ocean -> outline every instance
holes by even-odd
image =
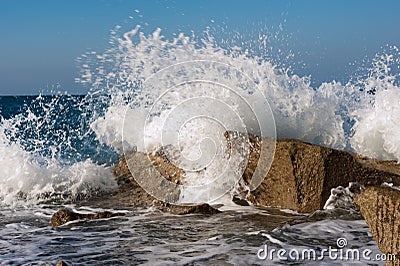
[[[349,78],[347,84],[333,81],[312,87],[311,77],[302,77],[256,53],[235,47],[221,47],[210,34],[200,40],[181,34],[173,39],[163,38],[160,28],[147,36],[138,27],[126,33],[112,32],[109,49],[105,53],[90,52],[79,58],[81,76],[75,80],[88,87],[90,91],[85,95],[70,95],[62,93],[33,96],[0,96],[0,265],[53,265],[61,260],[77,265],[168,264],[205,265],[283,264],[348,265],[348,261],[337,259],[333,261],[323,254],[324,260],[269,259],[258,256],[265,247],[289,250],[315,249],[319,255],[324,248],[335,247],[339,238],[345,238],[353,248],[369,248],[375,255],[380,252],[366,224],[360,217],[337,215],[334,211],[322,220],[308,217],[291,211],[249,206],[238,206],[225,202],[222,213],[211,216],[203,215],[177,216],[160,212],[156,209],[122,208],[115,207],[114,211],[127,211],[127,216],[82,223],[72,223],[56,228],[50,226],[50,216],[63,206],[82,212],[104,210],[86,203],[88,199],[97,197],[97,202],[106,201],[108,196],[118,189],[112,170],[120,155],[128,151],[152,152],[163,146],[173,147],[172,157],[174,162],[192,171],[186,180],[195,186],[212,183],[225,164],[222,132],[228,129],[242,129],[253,134],[265,133],[267,137],[293,138],[334,148],[350,150],[373,158],[398,161],[400,157],[399,134],[396,126],[400,124],[399,53],[397,46],[388,46],[371,59],[371,64]],[[195,188],[186,192],[185,200],[195,202],[204,200],[200,192]],[[383,262],[365,260],[352,260],[353,264],[383,265]],[[224,182],[230,182],[242,173],[233,171]],[[292,224],[288,222],[290,216],[302,219],[300,223]],[[221,194],[211,194],[208,199],[217,200]],[[203,169],[202,174],[197,176],[195,169]]]

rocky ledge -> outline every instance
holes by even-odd
[[[372,234],[380,249],[385,254],[394,254],[397,259],[396,261],[387,261],[387,265],[400,265],[400,190],[395,189],[388,187],[369,187],[356,196],[354,200],[365,220],[372,232]]]
[[[85,203],[89,205],[104,208],[113,208],[140,207],[146,208],[153,207],[157,208],[161,211],[177,215],[194,214],[202,214],[211,215],[220,212],[208,204],[192,205],[186,206],[169,204],[158,200],[148,193],[137,183],[135,178],[141,178],[142,182],[146,182],[155,171],[160,171],[166,180],[171,181],[178,185],[180,184],[183,171],[168,162],[166,158],[161,153],[149,154],[150,161],[146,154],[137,152],[126,156],[122,155],[114,169],[114,171],[119,187],[119,191],[113,195],[109,195],[106,200],[101,200],[95,199]],[[91,214],[83,214],[67,209],[61,209],[52,216],[51,221],[52,226],[59,226],[71,221],[82,220],[82,221],[108,218],[125,215],[122,213],[116,213],[107,211]],[[171,198],[179,197],[179,189],[176,188],[170,191]],[[129,160],[135,167],[132,172],[129,169],[126,160]],[[148,184],[155,188],[163,187],[163,180],[158,184]]]
[[[383,185],[389,183],[397,187],[400,187],[400,165],[394,161],[383,161],[372,159],[347,151],[337,150],[315,145],[292,139],[281,139],[276,142],[276,148],[271,167],[261,184],[244,197],[253,204],[263,206],[271,206],[309,213],[322,209],[329,199],[340,197],[354,198],[355,203],[371,230],[374,238],[382,252],[386,254],[395,254],[396,261],[387,261],[387,265],[400,265],[400,191]],[[255,136],[249,136],[250,152],[246,169],[243,175],[243,179],[247,184],[251,184],[251,179],[259,159],[261,147],[265,141]],[[230,142],[234,142],[238,135],[227,132],[226,137]]]
[[[168,160],[162,153],[150,154],[148,158],[144,153],[137,152],[130,155],[122,155],[114,169],[114,173],[117,179],[120,190],[116,195],[111,196],[107,204],[112,206],[137,207],[149,207],[154,206],[163,211],[178,215],[195,213],[210,214],[218,213],[219,211],[207,204],[185,206],[169,204],[158,200],[148,193],[137,183],[136,179],[140,178],[142,182],[149,182],[154,179],[150,178],[156,170],[161,173],[165,180],[161,180],[159,184],[146,184],[157,189],[163,187],[163,182],[170,181],[178,185],[176,187],[169,192],[171,199],[175,199],[179,197],[179,190],[178,186],[181,182],[184,171],[171,164]],[[130,165],[135,165],[135,169],[129,170],[127,160]]]
[[[365,187],[374,186],[379,186],[385,182],[400,186],[400,165],[395,162],[370,159],[348,151],[337,150],[291,139],[279,139],[276,143],[275,154],[270,168],[260,185],[254,190],[234,198],[237,202],[247,201],[256,206],[267,206],[293,210],[303,213],[310,213],[322,209],[330,196],[332,189],[340,186],[347,187],[350,182],[356,182]],[[160,152],[149,155],[150,161],[145,154],[138,152],[121,157],[114,170],[120,187],[120,191],[117,196],[118,204],[122,206],[141,206],[146,207],[154,204],[163,205],[150,195],[136,182],[135,178],[140,177],[143,181],[149,180],[154,171],[158,171],[165,179],[177,184],[176,189],[170,191],[171,198],[176,199],[179,195],[178,184],[181,184],[184,171],[174,165]],[[251,136],[248,140],[250,149],[248,161],[242,177],[245,184],[250,184],[259,160],[260,148],[264,143],[259,137]],[[228,147],[237,147],[241,145],[231,145],[238,135],[233,135],[227,132]],[[128,167],[127,159],[130,165],[135,165],[132,174]],[[163,187],[163,183],[152,185],[156,188]],[[108,201],[113,204],[112,199]],[[265,167],[261,165],[257,167]]]
[[[341,186],[346,187],[351,182],[357,182],[363,186],[379,186],[385,182],[394,184],[396,186],[400,186],[400,165],[395,162],[370,159],[348,151],[338,150],[311,144],[297,140],[289,139],[279,139],[276,143],[275,154],[270,168],[261,184],[247,195],[246,199],[255,205],[266,206],[272,206],[285,209],[291,209],[299,212],[310,213],[322,209],[331,194],[331,189]],[[259,160],[260,149],[264,141],[258,137],[249,136],[250,150],[248,163],[243,175],[243,179],[246,184],[251,184],[251,179]],[[229,142],[234,142],[237,135],[229,133],[225,134]]]

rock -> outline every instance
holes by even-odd
[[[249,202],[244,199],[240,198],[239,197],[235,195],[234,197],[233,195],[232,201],[236,204],[242,206],[250,206]]]
[[[147,191],[153,192],[151,194],[156,195],[160,188],[163,188],[163,194],[169,186],[169,202],[175,202],[179,197],[180,190],[178,186],[181,182],[183,171],[169,162],[166,158],[158,155],[152,154],[147,155],[139,152],[136,152],[128,155],[122,156],[114,169],[114,174],[117,176],[118,182],[122,191],[129,191],[129,195],[135,195],[131,206],[148,206],[152,205],[155,198],[147,193]],[[146,191],[138,184],[138,180],[146,186]],[[153,178],[158,175],[159,172],[163,178],[159,179],[160,180]],[[136,166],[133,169],[129,169],[127,164]],[[170,183],[170,182],[177,185],[171,188]]]
[[[392,183],[396,185],[400,185],[400,166],[396,163],[369,159],[348,151],[342,151],[315,145],[292,139],[279,139],[276,143],[275,153],[271,167],[261,184],[247,195],[246,199],[255,205],[264,206],[272,206],[284,209],[291,209],[300,212],[310,213],[323,208],[331,193],[331,189],[341,186],[345,187],[351,182],[357,182],[365,186],[380,185],[384,182]],[[250,149],[248,162],[242,178],[249,185],[259,159],[259,152],[264,140],[258,137],[249,135]],[[230,147],[229,143],[234,142],[237,135],[228,132],[225,136],[228,140],[228,148]]]
[[[208,204],[195,205],[189,206],[182,206],[167,204],[162,204],[162,210],[165,212],[169,212],[176,215],[195,214],[205,214],[210,215],[220,213],[220,211],[212,207]]]
[[[51,223],[53,227],[59,226],[71,221],[80,220],[89,220],[102,219],[114,217],[126,215],[123,213],[115,213],[107,211],[97,213],[93,214],[85,214],[77,213],[73,211],[66,209],[62,209],[58,211],[51,217]]]
[[[354,201],[359,208],[361,213],[372,232],[373,237],[376,241],[381,251],[385,254],[396,254],[397,262],[388,262],[387,265],[400,265],[400,191],[389,187],[369,187],[355,197]]]
[[[180,206],[162,202],[145,191],[137,182],[135,178],[141,177],[143,182],[150,179],[150,175],[155,173],[149,171],[148,169],[155,169],[160,172],[165,179],[176,184],[182,184],[182,178],[184,171],[171,164],[165,155],[163,150],[161,149],[154,154],[149,154],[150,162],[146,154],[138,152],[127,155],[127,159],[126,156],[121,156],[118,163],[114,169],[114,173],[117,177],[118,182],[120,189],[118,193],[114,195],[106,201],[107,206],[130,207],[144,207],[146,208],[154,206],[165,212],[180,215],[196,213],[207,214],[214,214],[219,212],[218,210],[206,204],[187,206]],[[177,187],[176,191],[172,189],[171,194],[174,198],[179,197],[179,191]],[[131,172],[128,167],[127,160],[130,162],[131,165],[135,165],[135,169]],[[152,185],[158,189],[164,185],[162,183],[154,184]]]
[[[346,187],[351,182],[357,182],[364,186],[378,186],[385,182],[400,186],[400,167],[397,163],[370,159],[348,151],[342,151],[315,145],[292,139],[281,139],[276,142],[276,147],[274,157],[268,158],[272,163],[271,167],[261,183],[257,188],[250,192],[244,188],[241,195],[235,195],[236,203],[246,205],[246,201],[259,206],[269,206],[309,213],[322,209],[331,195],[331,189],[339,187]],[[147,207],[159,204],[155,198],[147,193],[137,182],[144,183],[153,194],[161,187],[166,187],[166,182],[170,181],[177,186],[169,186],[169,202],[173,202],[179,198],[179,186],[183,181],[184,171],[171,163],[168,158],[171,148],[165,147],[150,155],[138,152],[121,157],[114,171],[121,189],[114,199],[119,202],[118,206],[136,206]],[[249,147],[247,164],[243,174],[243,179],[240,183],[244,183],[243,187],[252,185],[252,179],[257,165],[260,161],[260,150],[265,147],[270,148],[272,142],[260,137],[233,132],[226,132],[228,152],[232,153],[234,149],[245,146]],[[162,174],[162,178],[154,182],[153,176],[158,173]],[[126,161],[133,165],[132,174],[128,169]],[[240,145],[245,139],[249,145]],[[264,164],[259,167],[266,167]]]
[[[68,264],[62,260],[61,260],[55,265],[58,266],[68,266]]]

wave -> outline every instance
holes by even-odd
[[[194,37],[188,37],[181,33],[178,37],[169,40],[162,36],[160,28],[149,35],[145,35],[138,25],[134,30],[127,32],[121,37],[114,31],[111,42],[115,46],[100,56],[96,55],[93,67],[86,63],[82,68],[82,77],[78,80],[85,84],[90,84],[96,88],[107,88],[112,99],[105,115],[93,123],[92,127],[101,141],[119,150],[122,148],[122,122],[128,101],[138,110],[159,96],[159,91],[147,91],[141,94],[137,87],[151,75],[174,64],[196,60],[217,61],[234,67],[247,74],[257,85],[267,99],[275,118],[278,138],[295,138],[313,143],[341,149],[346,148],[368,156],[380,159],[400,160],[400,154],[396,144],[400,137],[395,131],[399,112],[399,52],[397,46],[389,46],[372,60],[372,66],[361,70],[359,74],[345,84],[336,81],[326,82],[317,87],[312,87],[310,77],[300,77],[256,55],[249,55],[245,47],[223,48],[209,35],[197,43]],[[212,91],[204,91],[204,96],[209,95]],[[139,114],[135,114],[138,120],[143,119]],[[189,95],[194,92],[188,90],[184,93]],[[131,146],[137,146],[134,140]]]
[[[142,151],[155,151],[162,145],[177,144],[177,139],[151,138],[174,128],[179,134],[178,145],[172,149],[180,154],[174,157],[175,162],[183,164],[182,158],[189,158],[191,162],[196,161],[198,165],[184,165],[198,169],[209,164],[214,159],[206,156],[211,153],[223,156],[223,149],[216,152],[221,145],[221,132],[228,128],[242,126],[254,133],[262,129],[253,127],[254,113],[259,114],[258,121],[275,122],[277,138],[293,138],[338,149],[348,149],[374,158],[400,161],[400,134],[396,129],[400,123],[399,50],[394,46],[389,46],[373,58],[371,67],[363,68],[345,84],[336,81],[326,82],[314,88],[310,77],[300,77],[263,56],[252,53],[244,47],[220,45],[209,32],[202,38],[180,34],[172,39],[164,38],[159,28],[147,36],[138,25],[132,30],[120,35],[118,28],[112,32],[109,49],[101,54],[91,52],[80,57],[81,75],[75,80],[92,89],[87,95],[80,98],[53,96],[50,102],[43,101],[41,96],[19,113],[7,119],[3,118],[0,127],[0,196],[2,204],[10,204],[19,198],[33,200],[45,195],[70,199],[83,194],[89,195],[94,191],[102,192],[117,189],[110,170],[117,157],[124,149],[136,149]],[[241,88],[247,92],[245,96],[236,98],[212,86],[193,86],[189,88],[180,87],[173,93],[160,100],[161,95],[165,88],[156,89],[158,83],[153,80],[152,86],[145,87],[148,78],[169,68],[187,62],[212,62],[231,67],[237,72],[227,72],[226,68],[218,68],[216,64],[182,68],[185,77],[213,68],[205,79],[214,80],[221,77],[230,87]],[[225,125],[197,120],[168,127],[168,119],[174,111],[180,115],[193,112],[193,104],[181,105],[193,97],[220,99],[232,110],[245,110],[245,114],[239,117],[240,123],[226,126],[232,118],[219,107],[211,112],[222,114],[218,121],[223,121]],[[243,103],[262,101],[259,95],[263,95],[270,106],[261,110],[246,110]],[[200,183],[196,176],[188,177],[188,181],[196,185],[209,182],[221,165],[210,166],[210,171]],[[166,75],[159,80],[163,84],[175,85],[179,73],[173,77]],[[243,78],[231,73],[243,73],[255,86],[249,88],[244,85]],[[147,116],[157,102],[158,109]],[[259,92],[258,98],[254,98],[254,87]],[[145,123],[148,136],[142,136]],[[268,111],[268,107],[274,116],[271,121]],[[265,46],[264,37],[259,40]]]
[[[81,125],[83,118],[78,119],[81,115],[75,116],[82,97],[76,97],[61,95],[48,97],[40,96],[27,100],[30,104],[24,105],[20,103],[20,97],[16,97],[14,107],[18,106],[21,111],[15,115],[3,111],[2,116],[12,116],[0,122],[0,205],[13,206],[29,205],[44,202],[62,202],[96,196],[101,193],[114,191],[117,187],[110,167],[100,161],[95,161],[96,157],[89,147],[85,147],[89,139],[84,137],[87,133]],[[7,98],[4,104],[13,105],[12,98]],[[94,158],[88,158],[89,153]]]

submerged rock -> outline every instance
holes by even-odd
[[[392,262],[387,261],[387,265],[400,265],[400,191],[389,187],[369,187],[355,197],[355,201],[368,225],[372,232],[373,237],[376,241],[381,251],[385,254],[396,254],[397,262],[392,261]]]
[[[212,207],[208,204],[204,204],[188,206],[181,206],[164,203],[165,204],[161,204],[161,208],[164,212],[168,212],[176,215],[195,214],[208,214],[208,215],[220,213],[220,211]]]
[[[53,227],[59,226],[71,221],[80,220],[92,220],[109,218],[114,217],[126,215],[123,213],[115,213],[107,211],[91,214],[84,214],[75,212],[71,210],[66,209],[62,209],[58,211],[51,217],[51,223]]]

